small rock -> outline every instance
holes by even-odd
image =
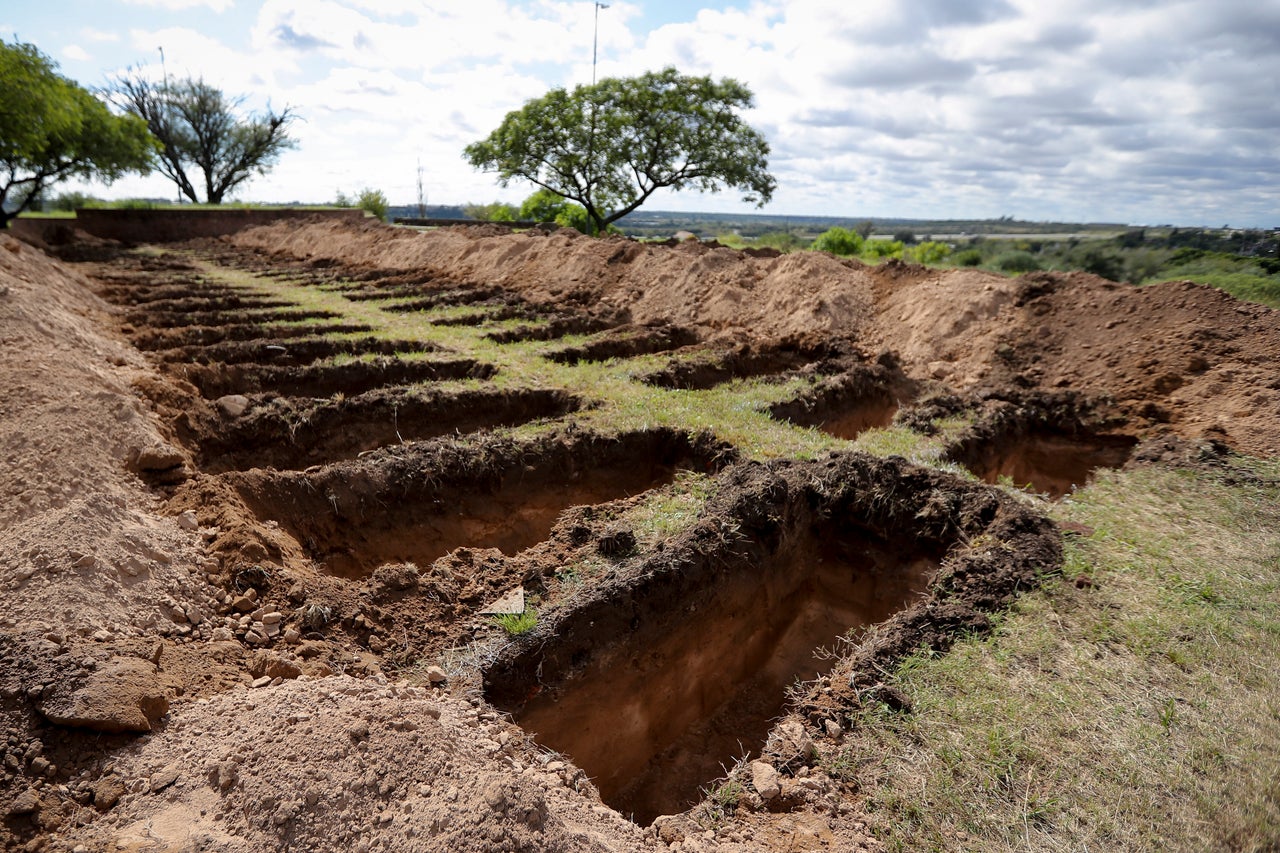
[[[47,692],[37,707],[50,722],[59,725],[82,727],[110,733],[151,731],[152,727],[168,710],[168,698],[156,679],[157,671],[155,664],[135,658],[120,658],[95,671],[77,688],[69,682],[57,685]]]
[[[166,767],[150,777],[149,784],[149,790],[153,793],[158,792],[174,784],[178,779],[180,775],[179,766],[175,764]]]
[[[264,675],[255,679],[251,683],[251,688],[264,688],[271,684],[273,677]]]
[[[180,528],[187,531],[194,531],[198,529],[198,521],[195,511],[187,510],[180,514],[177,518],[177,522]]]
[[[823,720],[823,726],[827,736],[833,739],[839,739],[843,734],[843,729],[836,721],[829,719]]]
[[[257,677],[292,679],[299,677],[302,673],[301,666],[294,661],[288,659],[277,653],[262,650],[255,653],[250,659],[248,667],[251,674]]]
[[[680,827],[677,816],[663,815],[658,817],[653,821],[652,826],[658,838],[667,845],[672,845],[684,840],[685,836]]]
[[[251,595],[247,593],[234,598],[231,605],[232,609],[238,612],[244,613],[248,613],[256,609],[256,591],[251,589],[250,592],[255,594]]]
[[[38,792],[33,788],[29,788],[17,796],[9,807],[8,814],[11,816],[30,814],[39,810],[42,804]]]
[[[234,640],[234,634],[231,629],[224,627],[218,627],[213,630],[211,637],[211,642],[228,642]]]
[[[228,761],[223,761],[218,764],[210,774],[211,780],[220,790],[225,791],[232,787],[236,783],[238,776],[238,769],[235,763]]]
[[[443,684],[447,682],[448,678],[447,674],[441,667],[432,665],[427,670],[427,677],[430,683],[435,684]]]
[[[125,792],[125,785],[119,777],[114,775],[107,775],[100,778],[93,787],[93,803],[96,808],[104,811],[111,808],[118,802]]]
[[[233,394],[224,396],[217,399],[215,403],[219,410],[228,417],[238,417],[244,413],[250,405],[250,401],[246,396]]]
[[[763,800],[771,800],[779,796],[781,789],[779,776],[775,768],[766,762],[760,761],[753,761],[750,766],[753,785]]]
[[[171,445],[158,443],[137,451],[132,467],[137,471],[144,472],[154,472],[165,471],[182,466],[185,462],[185,456],[181,451]]]
[[[815,749],[812,741],[801,722],[791,719],[780,723],[776,728],[770,744],[770,752],[780,758],[783,764],[789,767],[797,767],[808,763],[815,754]]]

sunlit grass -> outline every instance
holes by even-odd
[[[944,657],[916,656],[904,662],[892,677],[913,703],[909,715],[869,706],[835,761],[857,786],[889,850],[1121,849],[1126,850],[1264,850],[1280,835],[1280,679],[1272,663],[1280,653],[1280,491],[1276,487],[1230,486],[1204,473],[1145,470],[1106,474],[1053,509],[1056,516],[1094,529],[1088,537],[1067,542],[1065,579],[1020,598],[988,637],[963,641]]]

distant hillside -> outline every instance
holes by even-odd
[[[801,238],[810,239],[832,227],[853,228],[870,221],[876,234],[888,235],[903,231],[910,231],[920,235],[940,235],[969,236],[1003,234],[1074,234],[1092,232],[1114,233],[1125,230],[1128,226],[1118,223],[1027,222],[1009,217],[981,220],[935,220],[877,217],[783,216],[767,214],[727,214],[696,212],[638,211],[621,219],[618,224],[626,233],[644,237],[667,236],[679,230],[689,231],[705,239],[721,233],[736,233],[745,238],[753,238],[769,232],[787,232]]]

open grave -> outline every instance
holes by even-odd
[[[566,754],[592,778],[606,803],[643,824],[693,806],[711,783],[744,757],[759,754],[776,720],[814,688],[813,681],[845,661],[851,646],[841,638],[902,614],[918,618],[931,607],[957,607],[945,582],[973,558],[968,544],[978,536],[1029,522],[1020,509],[994,491],[944,475],[851,454],[832,455],[816,462],[736,465],[720,476],[718,493],[694,527],[620,578],[546,613],[534,634],[507,648],[484,674],[485,698],[512,717],[544,747]],[[1025,563],[1033,548],[988,575],[1006,594],[1033,570]],[[849,678],[834,701],[854,702]],[[1055,556],[1053,543],[1041,543],[1039,558]],[[1046,528],[1033,521],[1034,535],[1047,538]]]
[[[732,458],[732,451],[707,437],[666,430],[610,436],[572,433],[524,443],[481,434],[470,444],[443,439],[388,449],[359,459],[305,472],[249,471],[226,476],[254,514],[279,524],[329,574],[359,579],[386,563],[413,563],[424,566],[457,548],[496,548],[510,555],[546,539],[559,514],[569,507],[602,503],[634,495],[670,482],[680,468],[707,471]]]
[[[986,483],[1007,482],[1013,486],[1058,499],[1089,483],[1096,470],[1122,467],[1128,460],[1137,444],[1135,436],[1113,431],[1089,416],[1089,406],[1072,395],[1042,395],[1020,399],[987,401],[972,427],[944,451],[944,459],[961,465]]]
[[[837,375],[819,379],[812,388],[792,400],[773,405],[769,410],[770,416],[801,426],[813,427],[839,438],[852,440],[867,429],[887,427],[892,423],[902,401],[909,400],[914,393],[914,383],[907,380],[892,357],[883,355],[878,363],[858,364]]]

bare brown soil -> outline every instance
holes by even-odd
[[[582,429],[574,414],[596,404],[572,388],[494,385],[495,366],[424,340],[375,334],[336,315],[213,282],[204,265],[236,268],[381,308],[391,315],[470,305],[480,333],[507,345],[589,333],[586,343],[542,349],[557,364],[672,353],[666,367],[635,382],[691,390],[749,377],[808,378],[805,391],[769,414],[845,438],[892,421],[928,432],[949,415],[973,422],[944,452],[987,483],[1005,479],[1060,498],[1101,467],[1155,462],[1187,445],[1268,455],[1280,451],[1280,321],[1275,313],[1187,283],[1135,289],[1084,276],[1003,277],[892,264],[874,268],[817,254],[770,256],[696,245],[650,246],[565,232],[408,231],[320,223],[261,228],[157,256],[97,241],[64,241],[63,262],[0,234],[0,445],[7,473],[0,494],[0,719],[0,847],[36,850],[725,850],[878,849],[848,785],[824,769],[859,706],[900,701],[880,683],[884,669],[921,646],[943,651],[1062,563],[1058,530],[1025,501],[972,481],[846,450],[808,461],[752,462],[713,434],[667,427],[616,433]],[[674,532],[654,539],[628,525],[629,513],[692,473],[710,478],[708,502]],[[703,807],[704,791],[744,755],[767,762],[779,777],[776,791],[743,772],[733,806]],[[516,592],[540,609],[533,631],[510,637],[488,614]],[[484,331],[499,318],[528,320],[523,327]],[[540,420],[537,432],[501,429]],[[465,376],[476,387],[436,386]]]

